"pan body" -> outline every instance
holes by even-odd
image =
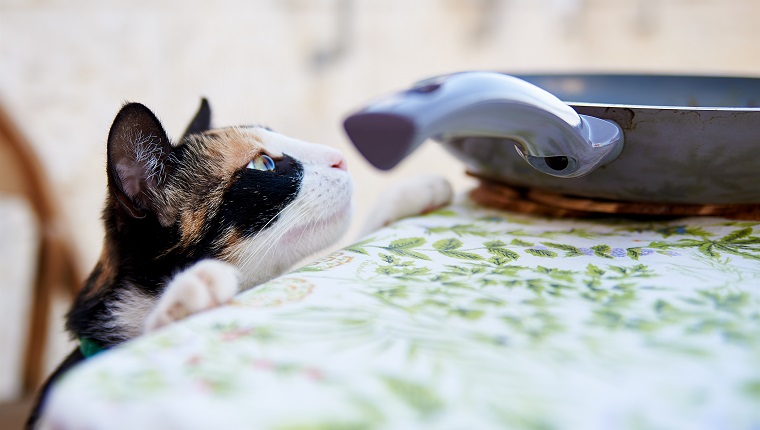
[[[655,76],[611,75],[529,75],[519,77],[548,91],[567,103],[579,113],[614,121],[623,129],[625,141],[623,151],[616,160],[583,177],[570,179],[548,176],[533,169],[515,151],[513,142],[503,139],[474,137],[445,142],[443,146],[463,160],[472,173],[514,186],[522,186],[582,197],[639,202],[694,204],[743,204],[760,203],[760,107],[760,79],[744,78]]]

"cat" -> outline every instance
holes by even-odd
[[[285,272],[304,258],[334,244],[346,231],[350,223],[352,183],[343,154],[331,147],[299,141],[260,126],[211,128],[211,110],[207,99],[202,99],[199,109],[180,140],[173,144],[155,114],[141,103],[126,103],[117,114],[107,138],[107,197],[102,217],[106,231],[101,256],[66,316],[66,328],[80,343],[52,374],[39,393],[37,403],[26,425],[33,429],[51,383],[91,353],[114,346],[182,318],[229,301],[239,291],[256,286]],[[419,213],[449,203],[452,189],[444,178],[426,175],[379,203],[364,231],[372,231],[400,217]]]

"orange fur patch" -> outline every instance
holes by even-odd
[[[236,128],[226,128],[210,131],[206,135],[214,138],[208,140],[206,147],[208,155],[217,159],[222,159],[222,165],[226,176],[244,167],[257,155],[263,151],[264,146],[260,137],[254,131],[247,131]]]
[[[180,246],[184,248],[192,243],[194,239],[201,236],[208,211],[208,208],[200,204],[195,210],[190,209],[183,211],[180,215],[180,227],[181,233]]]
[[[181,248],[188,247],[202,236],[205,222],[214,215],[222,203],[224,190],[230,185],[235,172],[246,166],[250,161],[264,150],[263,142],[254,130],[243,129],[233,128],[214,129],[197,136],[194,141],[188,143],[192,149],[197,164],[188,166],[180,182],[176,184],[173,190],[166,190],[168,205],[178,210],[181,238],[177,246]],[[231,243],[239,241],[239,237],[230,236],[227,241]],[[220,248],[227,248],[224,240],[219,240]],[[279,154],[268,153],[276,158]],[[188,188],[194,188],[192,192],[188,192]]]
[[[116,276],[116,269],[111,254],[107,248],[108,245],[104,245],[99,259],[85,286],[86,287],[83,292],[88,298],[98,294],[102,290],[109,288]]]
[[[216,245],[222,250],[221,259],[234,264],[236,256],[231,252],[240,244],[243,239],[242,235],[237,230],[230,228],[216,241]]]

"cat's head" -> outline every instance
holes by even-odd
[[[218,258],[232,263],[240,269],[245,283],[250,284],[271,278],[301,259],[334,243],[346,230],[350,217],[351,180],[346,169],[346,159],[335,149],[290,138],[258,126],[210,129],[210,109],[205,99],[182,139],[173,144],[155,114],[141,104],[129,103],[116,116],[108,137],[108,201],[104,214],[107,230],[106,246],[113,249],[120,259],[142,264],[184,265],[201,258]]]

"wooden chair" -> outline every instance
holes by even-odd
[[[44,357],[51,306],[51,300],[56,288],[64,288],[67,293],[75,294],[81,285],[82,280],[73,249],[55,201],[53,190],[38,159],[29,143],[14,125],[11,119],[0,105],[0,192],[22,196],[27,199],[35,214],[40,231],[40,241],[33,286],[31,308],[29,314],[28,332],[24,355],[23,375],[23,394],[27,395],[34,391],[42,382],[44,377]]]

